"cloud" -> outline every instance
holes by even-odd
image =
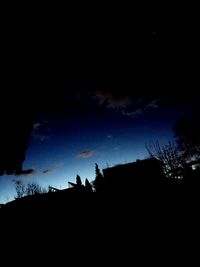
[[[82,151],[78,154],[77,158],[81,159],[85,159],[93,157],[95,153],[93,152],[95,151],[85,150],[83,151]]]
[[[50,138],[49,132],[50,134],[51,129],[46,129],[45,125],[49,122],[46,120],[45,120],[41,122],[34,122],[33,125],[32,137],[36,140],[38,140],[42,142],[43,142]]]
[[[39,122],[40,121],[35,121],[33,124],[33,128],[35,131],[40,128],[44,126],[44,125],[48,123],[48,121],[46,120],[41,121]]]
[[[138,117],[144,114],[147,110],[152,109],[156,109],[159,107],[159,103],[161,99],[161,97],[157,96],[152,97],[152,96],[146,94],[142,95],[133,90],[122,90],[118,92],[111,89],[109,90],[96,90],[94,94],[96,99],[98,99],[99,103],[99,105],[104,105],[106,108],[110,108],[117,109],[124,115],[131,117]]]
[[[44,174],[46,174],[53,171],[51,169],[47,169],[41,172]]]
[[[139,108],[133,111],[129,112],[125,110],[122,111],[122,113],[123,115],[131,117],[136,118],[142,115],[143,114],[143,110]]]
[[[32,133],[32,137],[36,140],[40,140],[38,141],[43,142],[49,139],[50,137],[50,135],[37,133]]]
[[[129,111],[125,109],[122,110],[122,114],[130,117],[136,118],[142,115],[148,110],[153,108],[154,109],[160,108],[159,107],[158,103],[160,102],[160,97],[159,99],[149,100],[148,102],[144,103],[143,104],[141,100],[140,103],[134,110],[134,104],[133,106],[133,110]]]
[[[16,173],[17,176],[25,176],[30,175],[36,172],[34,169],[28,169],[26,170],[21,170],[21,171]]]
[[[159,107],[158,103],[160,100],[161,99],[156,99],[151,101],[146,105],[146,109],[151,108],[158,108]]]
[[[58,169],[62,168],[65,164],[64,161],[60,160],[61,161],[56,161],[50,166],[49,167],[49,168],[42,171],[43,174],[47,174],[53,172]]]
[[[109,91],[108,91],[99,90],[95,91],[95,97],[99,100],[99,104],[101,105],[105,104],[107,108],[120,108],[128,106],[132,104],[132,101],[130,96],[124,95],[119,95]]]
[[[38,122],[34,122],[33,125],[33,129],[36,130],[37,130],[42,124]]]

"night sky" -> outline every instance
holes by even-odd
[[[144,95],[137,95],[122,91],[117,93],[113,90],[82,89],[76,90],[68,90],[66,96],[66,105],[59,112],[39,115],[35,118],[28,148],[26,152],[26,158],[23,165],[23,170],[31,170],[18,176],[10,175],[3,175],[0,180],[1,196],[1,202],[13,199],[14,187],[13,179],[20,179],[26,182],[36,181],[42,186],[47,187],[50,185],[59,188],[65,188],[68,186],[67,182],[75,180],[77,173],[84,179],[87,178],[91,181],[95,176],[95,163],[98,163],[100,168],[105,168],[116,164],[129,162],[144,158],[148,155],[145,146],[147,144],[154,140],[159,140],[162,144],[173,139],[173,127],[178,119],[192,111],[194,106],[179,102],[173,103],[168,96],[159,96],[155,97]]]
[[[18,104],[23,111],[18,116],[19,121],[27,116],[32,128],[29,138],[29,143],[23,164],[23,171],[17,175],[6,175],[0,176],[0,204],[13,199],[15,192],[13,180],[20,179],[26,182],[37,182],[42,186],[46,187],[50,185],[59,188],[66,188],[69,181],[74,181],[78,173],[84,179],[94,180],[95,174],[95,162],[102,169],[116,164],[129,162],[144,158],[148,155],[144,145],[154,140],[158,140],[163,144],[174,138],[173,128],[178,119],[187,114],[199,112],[199,102],[194,93],[194,72],[188,70],[188,66],[185,61],[189,54],[182,54],[180,46],[188,32],[173,22],[168,1],[157,1],[160,5],[151,7],[151,11],[146,10],[139,18],[132,14],[124,15],[120,17],[120,13],[112,15],[111,21],[93,25],[89,19],[78,27],[74,25],[70,32],[62,29],[49,34],[47,29],[41,43],[42,49],[37,48],[26,61],[32,61],[30,71],[25,71],[22,76],[19,70],[15,73],[16,79],[10,76],[12,80],[7,87],[15,90]],[[67,35],[67,42],[63,41],[63,35]],[[30,47],[35,48],[36,40]],[[10,106],[17,104],[13,101]],[[43,35],[42,29],[39,34]]]

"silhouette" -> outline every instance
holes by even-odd
[[[183,155],[178,149],[177,145],[176,144],[172,142],[168,142],[168,144],[161,146],[158,140],[157,142],[153,142],[151,145],[147,145],[146,147],[150,157],[158,159],[162,164],[165,174],[168,178],[177,179],[183,178],[182,177],[182,171],[184,167],[185,161],[185,159]]]
[[[117,3],[113,6],[99,4],[97,8],[78,11],[77,2],[73,13],[71,8],[63,8],[64,14],[60,15],[59,7],[59,21],[56,17],[56,11],[50,12],[45,8],[41,15],[45,25],[41,22],[36,14],[31,18],[33,26],[39,19],[38,28],[32,27],[22,18],[24,28],[22,42],[18,36],[21,27],[16,26],[17,31],[15,36],[4,26],[7,35],[11,36],[8,41],[10,48],[6,51],[2,48],[2,55],[5,55],[7,65],[2,64],[3,70],[8,65],[12,66],[17,75],[26,80],[24,87],[27,91],[24,101],[20,92],[21,83],[7,84],[13,75],[9,70],[5,82],[6,88],[12,88],[8,98],[1,97],[1,101],[6,103],[1,110],[1,115],[6,117],[1,121],[0,142],[0,174],[20,172],[31,131],[32,121],[31,116],[53,108],[55,117],[64,105],[68,106],[67,98],[60,91],[57,82],[52,94],[50,83],[55,71],[65,73],[65,77],[72,77],[68,84],[78,88],[86,80],[85,88],[96,78],[95,86],[101,88],[102,84],[109,88],[111,84],[115,89],[120,84],[123,89],[129,85],[133,91],[137,88],[156,88],[161,95],[165,89],[170,96],[169,87],[173,88],[173,98],[181,98],[180,94],[176,97],[174,88],[192,88],[195,83],[195,73],[196,65],[192,60],[197,58],[198,36],[198,23],[188,17],[188,13],[182,10],[183,3],[169,3],[171,9],[161,13],[155,6],[165,0],[155,3],[148,1],[148,8],[144,10],[145,1],[140,1],[130,8]],[[137,263],[147,259],[149,265],[158,261],[160,265],[169,259],[175,264],[174,254],[179,261],[189,254],[189,249],[193,246],[193,252],[190,258],[190,265],[198,246],[199,218],[199,193],[195,186],[190,187],[172,184],[164,177],[164,186],[158,177],[157,172],[161,172],[159,161],[150,161],[134,163],[105,170],[98,189],[90,194],[81,194],[74,188],[30,196],[18,199],[3,206],[0,212],[14,214],[10,220],[10,226],[7,232],[3,224],[7,216],[1,216],[2,244],[5,248],[7,261],[13,257],[17,263],[27,255],[29,259],[24,262],[37,261],[36,265],[44,259],[46,264],[55,262],[57,266],[61,258],[73,266],[79,260],[84,267],[84,262],[101,264],[118,262]],[[158,32],[162,38],[157,42],[148,42],[146,35],[152,35],[155,40]],[[13,29],[20,17],[17,11],[17,19],[11,23]],[[34,103],[33,112],[29,107],[31,99]],[[24,12],[29,16],[33,7]],[[0,250],[3,264],[4,250]],[[141,6],[141,12],[138,13],[137,4]],[[13,59],[13,55],[20,55],[17,60]],[[46,19],[45,13],[54,20]],[[192,173],[200,174],[197,168]],[[32,73],[31,77],[26,79],[28,73]],[[19,212],[20,207],[28,209]],[[155,34],[151,34],[154,29],[158,30]],[[12,51],[11,60],[7,58]],[[4,242],[4,233],[8,242]],[[8,25],[9,17],[4,24]],[[19,70],[20,63],[24,68]],[[193,59],[187,63],[187,58]],[[62,60],[64,67],[60,68]],[[101,5],[102,10],[97,14]],[[53,59],[60,58],[59,62]],[[39,74],[44,77],[39,79]],[[14,103],[9,103],[12,98]],[[12,93],[16,92],[17,97]]]
[[[0,154],[0,175],[7,174],[20,173],[22,170],[22,164],[25,158],[25,153],[28,146],[30,134],[31,134],[32,126],[33,122],[31,116],[29,113],[29,108],[27,108],[26,113],[27,118],[21,109],[15,104],[10,103],[11,107],[11,113],[4,114],[6,113],[6,109],[2,111],[0,109],[0,121],[1,125],[0,138],[0,145],[1,149]]]
[[[153,187],[160,184],[164,180],[165,176],[163,170],[161,162],[154,158],[152,159],[140,160],[132,163],[117,165],[113,167],[105,169],[103,171],[106,189],[111,192],[120,191],[124,190],[128,192],[132,190],[136,190],[140,188],[146,189],[144,187]]]
[[[85,179],[85,184],[84,186],[79,175],[78,174],[76,178],[76,183],[70,182],[68,182],[68,183],[70,187],[68,189],[69,191],[77,193],[92,193],[93,191],[92,186],[88,180],[89,179]]]
[[[76,183],[77,187],[81,187],[82,186],[82,182],[80,176],[78,174],[76,178]]]
[[[199,207],[199,186],[195,183],[185,186],[185,184],[174,184],[165,177],[161,162],[152,158],[131,163],[114,166],[103,170],[103,176],[96,163],[96,173],[101,179],[101,183],[98,183],[98,190],[91,190],[93,185],[86,178],[85,185],[81,182],[80,176],[77,176],[76,183],[70,183],[71,188],[60,190],[52,187],[48,193],[36,194],[23,197],[10,202],[4,205],[0,205],[0,215],[4,218],[9,214],[15,217],[15,219],[24,230],[24,224],[33,225],[31,240],[36,237],[38,233],[37,229],[40,229],[42,236],[37,243],[37,248],[45,243],[51,247],[56,244],[56,248],[60,248],[58,240],[66,240],[65,250],[67,245],[74,248],[77,258],[77,250],[84,250],[84,245],[89,244],[99,258],[99,250],[96,245],[101,244],[100,252],[103,249],[105,254],[105,248],[110,256],[110,248],[117,247],[120,254],[125,245],[127,240],[125,239],[122,246],[119,246],[119,237],[133,236],[136,243],[136,250],[142,241],[142,253],[144,253],[144,240],[148,246],[152,244],[152,240],[156,240],[159,248],[161,244],[166,245],[168,240],[171,242],[175,236],[177,238],[184,236],[184,240],[189,227],[189,234],[197,229],[195,225],[199,223],[198,213]],[[86,256],[86,261],[91,260],[91,256]],[[11,229],[16,229],[16,223],[13,227],[13,219]],[[198,178],[200,173],[200,167],[197,172]],[[161,252],[165,252],[162,245]],[[17,236],[19,236],[19,232],[17,227]],[[175,250],[177,254],[177,249],[175,244]],[[46,227],[50,225],[50,230]]]
[[[127,198],[137,200],[142,199],[146,204],[159,198],[162,204],[169,200],[169,197],[175,201],[178,198],[187,194],[193,197],[197,196],[195,190],[199,190],[200,180],[199,182],[200,163],[199,161],[195,161],[187,163],[183,166],[181,173],[183,177],[182,179],[176,179],[165,173],[162,162],[153,157],[151,158],[130,163],[118,165],[104,169],[102,174],[97,164],[95,164],[95,168],[96,176],[94,181],[90,183],[88,179],[85,179],[85,184],[83,184],[79,175],[76,178],[76,183],[68,181],[69,187],[61,190],[50,186],[48,191],[44,189],[39,185],[35,183],[28,183],[26,186],[21,180],[16,180],[15,183],[17,195],[16,200],[9,202],[1,207],[1,210],[8,208],[29,208],[33,207],[38,209],[43,208],[47,209],[49,208],[66,209],[70,205],[72,209],[79,209],[91,201],[95,201],[96,205],[102,204],[107,198],[108,202],[112,199],[117,202],[124,202]]]
[[[196,157],[200,158],[200,116],[198,115],[194,115],[192,116],[188,116],[181,119],[176,123],[175,129],[175,133],[179,149],[184,153],[185,157],[189,158]]]
[[[104,189],[104,178],[101,172],[97,163],[95,165],[95,172],[96,176],[94,181],[93,184],[96,192],[98,192]]]
[[[17,195],[16,198],[22,198],[25,194],[26,191],[25,186],[23,182],[24,181],[18,180],[16,180],[15,183],[15,187]]]
[[[91,193],[92,191],[93,193],[93,189],[91,184],[87,178],[85,181],[85,189],[86,191]]]

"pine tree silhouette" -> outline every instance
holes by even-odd
[[[103,189],[103,184],[104,178],[101,172],[97,163],[95,165],[95,171],[96,175],[95,179],[93,183],[96,193],[97,192]]]
[[[82,182],[80,176],[78,174],[76,178],[76,183],[78,187],[81,187],[82,186]]]
[[[85,188],[87,192],[93,192],[92,187],[92,186],[88,180],[87,178],[85,181]]]

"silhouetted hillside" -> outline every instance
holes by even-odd
[[[191,201],[199,198],[199,182],[198,178],[199,174],[199,168],[191,172],[187,180],[177,180],[166,178],[164,174],[162,164],[156,159],[151,158],[144,160],[139,160],[132,163],[117,165],[111,168],[104,169],[102,175],[96,164],[96,173],[97,175],[95,181],[91,183],[86,179],[85,184],[82,183],[80,176],[77,175],[76,183],[69,182],[70,187],[66,189],[61,190],[51,187],[48,193],[37,193],[19,198],[6,204],[1,206],[1,211],[6,210],[24,209],[29,210],[33,209],[37,211],[41,209],[46,210],[50,210],[66,212],[66,211],[74,213],[79,212],[88,211],[92,212],[92,207],[106,208],[111,202],[114,208],[118,205],[126,205],[123,207],[145,208],[150,205],[152,208],[164,205],[166,208],[166,205],[175,205],[180,202]]]
[[[197,234],[197,225],[199,221],[198,215],[200,195],[199,194],[199,188],[194,183],[191,187],[183,183],[172,183],[165,178],[160,164],[157,160],[151,159],[117,166],[103,170],[103,176],[98,170],[96,175],[104,181],[100,182],[102,189],[95,192],[88,192],[86,184],[82,184],[81,180],[78,177],[76,183],[71,183],[71,188],[60,190],[51,187],[52,192],[24,197],[8,203],[0,208],[1,219],[3,223],[9,218],[11,225],[12,233],[15,232],[16,238],[20,238],[20,241],[26,245],[35,241],[36,245],[35,251],[42,251],[44,257],[44,247],[48,249],[47,257],[49,260],[49,250],[54,256],[56,249],[67,251],[70,258],[74,255],[73,264],[77,259],[77,255],[81,256],[80,251],[84,252],[84,256],[83,261],[87,262],[91,260],[91,253],[96,259],[108,256],[114,257],[112,249],[114,249],[114,253],[122,253],[123,249],[132,248],[133,242],[135,246],[134,252],[140,251],[142,254],[146,251],[151,254],[151,245],[158,252],[164,255],[167,253],[163,246],[168,246],[168,242],[173,242],[170,246],[174,248],[177,254],[177,245],[179,246],[186,237],[190,237]],[[24,238],[27,233],[23,229],[28,226],[29,232],[28,241],[24,242]],[[89,246],[89,257],[86,252]],[[132,243],[127,243],[127,237]]]

